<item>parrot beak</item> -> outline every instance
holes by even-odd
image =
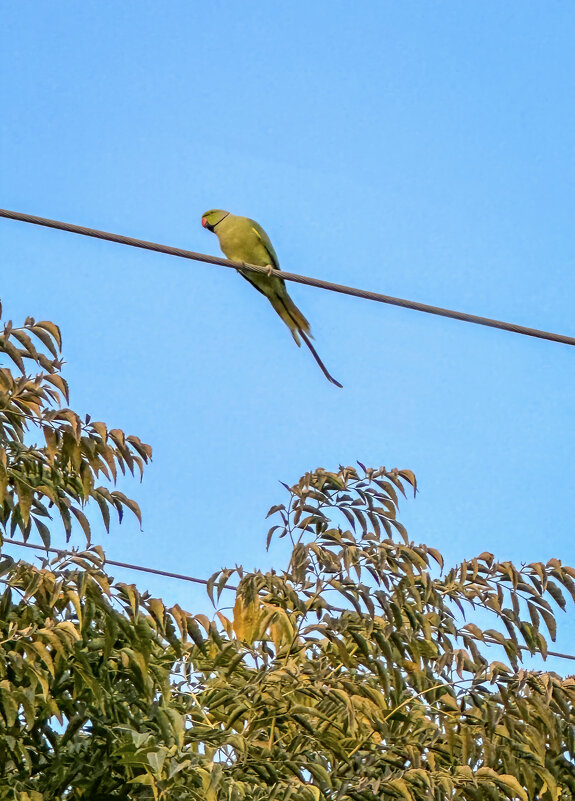
[[[206,228],[207,226],[207,221],[206,217],[202,217],[201,219],[201,223],[202,227]]]

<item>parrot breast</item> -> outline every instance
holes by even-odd
[[[261,239],[253,228],[253,222],[247,218],[237,217],[230,215],[216,227],[215,232],[218,237],[222,250],[228,259],[264,266],[273,263],[273,259]]]

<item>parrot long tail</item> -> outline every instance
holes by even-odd
[[[295,304],[282,286],[283,291],[267,297],[275,310],[288,327],[296,344],[300,347],[299,333],[306,333],[311,336],[310,324],[303,314]]]
[[[300,334],[303,340],[306,344],[310,350],[314,358],[327,379],[332,383],[338,387],[343,389],[343,385],[331,376],[309,339],[305,332],[300,330]]]
[[[315,349],[310,340],[311,335],[310,324],[286,292],[285,294],[277,295],[270,299],[276,311],[288,326],[297,345],[300,346],[299,335],[301,337],[311,352],[318,365],[328,380],[335,385],[342,389],[342,384],[332,377],[325,366]]]

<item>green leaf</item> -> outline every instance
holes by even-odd
[[[528,795],[525,789],[520,784],[516,777],[508,774],[499,774],[497,778],[497,784],[505,789],[510,798],[514,798],[519,797],[523,801],[529,801]]]
[[[50,321],[40,321],[35,324],[35,328],[43,329],[49,333],[52,338],[56,343],[59,351],[61,351],[62,345],[62,341],[60,329],[57,325]]]

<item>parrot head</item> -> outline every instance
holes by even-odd
[[[208,230],[213,231],[216,225],[222,221],[225,217],[229,215],[229,212],[222,210],[218,209],[214,209],[206,212],[202,215],[201,222],[202,226]]]

